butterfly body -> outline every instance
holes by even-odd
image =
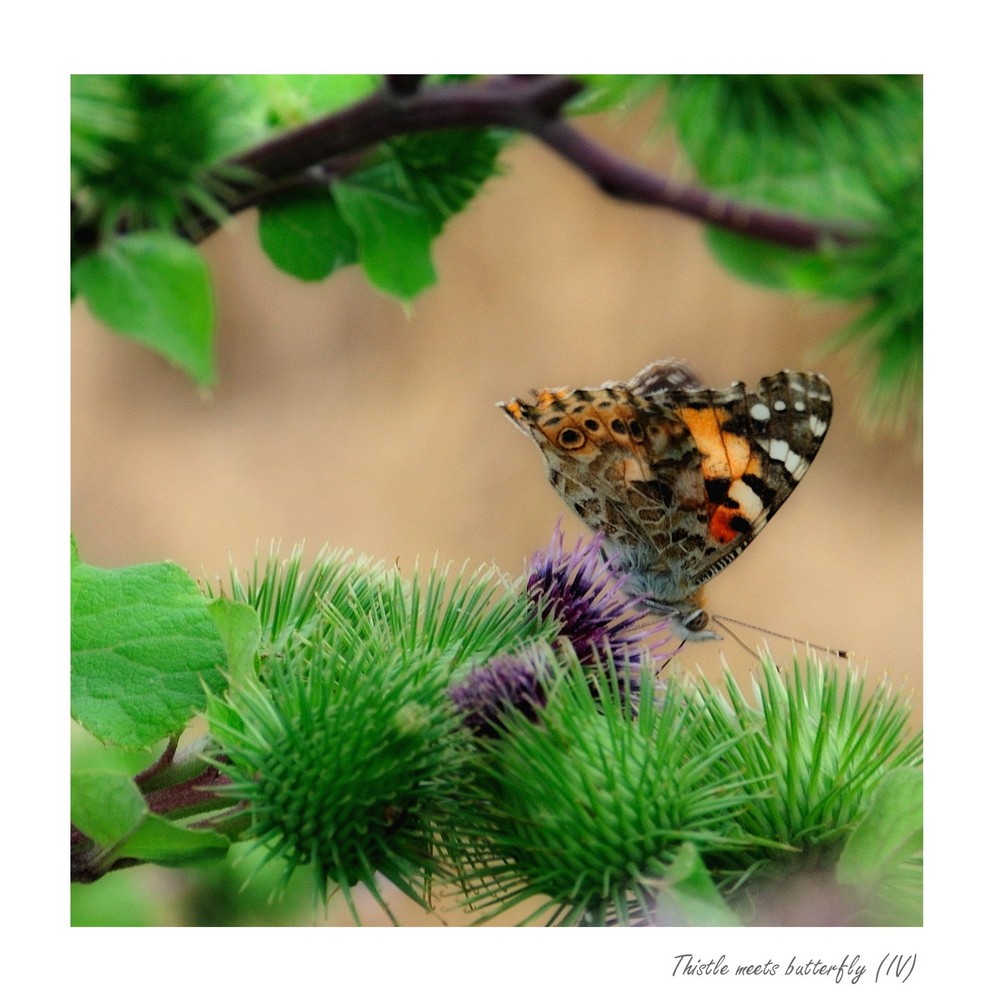
[[[731,562],[758,534],[802,478],[823,441],[832,415],[832,394],[822,375],[785,371],[765,378],[754,388],[735,382],[727,390],[702,387],[687,365],[669,359],[650,364],[627,382],[609,382],[597,388],[541,390],[532,404],[518,399],[499,404],[520,430],[533,439],[543,453],[551,485],[588,526],[603,533],[605,549],[628,577],[628,588],[656,611],[672,619],[677,632],[685,638],[712,638],[702,598],[702,585]]]

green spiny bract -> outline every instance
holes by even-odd
[[[649,671],[641,674],[634,698],[623,696],[612,681],[614,665],[599,670],[581,665],[570,648],[564,648],[536,723],[514,712],[505,717],[505,732],[483,742],[478,762],[480,803],[469,809],[466,855],[457,867],[463,870],[472,905],[485,907],[488,917],[539,895],[549,898],[536,912],[549,912],[549,922],[575,923],[605,919],[610,912],[619,921],[631,921],[637,905],[655,920],[657,880],[671,881],[679,851],[737,844],[728,835],[751,790],[712,771],[721,747],[707,754],[691,734],[696,722],[691,703],[675,684],[658,688]]]
[[[923,239],[922,224],[923,85],[920,76],[876,75],[720,75],[667,77],[667,107],[681,143],[702,181],[744,201],[782,207],[800,215],[855,220],[859,240],[854,246],[822,246],[814,255],[776,249],[709,230],[708,241],[723,264],[748,279],[865,306],[860,315],[825,346],[829,352],[850,343],[869,384],[861,408],[870,427],[899,433],[922,422]]]
[[[232,597],[253,607],[262,621],[257,675],[235,678],[227,698],[210,704],[209,724],[220,745],[220,767],[231,779],[230,795],[247,803],[254,817],[247,835],[265,847],[265,859],[283,858],[289,875],[298,865],[311,865],[319,892],[340,887],[351,903],[350,889],[361,882],[379,900],[374,876],[379,872],[420,903],[419,886],[438,870],[434,846],[447,842],[462,825],[456,804],[466,768],[455,756],[469,751],[446,687],[455,675],[522,640],[550,632],[524,596],[487,571],[462,575],[450,583],[436,568],[423,580],[404,581],[398,571],[340,552],[322,554],[308,571],[301,571],[301,549],[284,562],[274,554],[243,583],[234,571],[231,580]]]
[[[447,568],[434,567],[422,578],[417,574],[407,581],[398,570],[344,550],[322,551],[308,571],[302,571],[302,549],[297,546],[287,560],[272,552],[262,569],[256,563],[244,583],[234,568],[229,584],[234,599],[254,606],[261,619],[263,631],[262,654],[266,657],[279,656],[303,642],[318,643],[333,640],[367,647],[373,645],[401,655],[448,654],[453,667],[459,672],[524,643],[553,634],[556,627],[543,621],[525,594],[492,570],[459,571],[451,582],[447,577]]]
[[[712,773],[721,780],[741,775],[758,789],[738,818],[739,828],[762,843],[753,853],[737,851],[737,867],[749,868],[771,860],[780,868],[822,866],[834,860],[851,831],[865,813],[878,782],[894,768],[920,768],[921,737],[908,735],[909,709],[904,700],[883,682],[866,698],[863,677],[853,665],[831,666],[810,655],[804,663],[794,662],[791,671],[782,673],[768,655],[761,659],[762,679],[753,681],[754,705],[745,698],[731,672],[725,674],[725,694],[703,680],[697,693],[702,705],[698,732],[706,751],[715,753]],[[725,868],[723,856],[713,859]]]
[[[194,205],[214,216],[222,214],[216,197],[218,181],[210,170],[244,138],[246,101],[231,77],[186,75],[84,75],[71,78],[71,191],[78,224],[93,223],[102,235],[121,228],[136,229],[152,226],[170,230],[181,220],[186,206]]]
[[[864,311],[825,347],[830,352],[846,345],[854,346],[857,365],[868,378],[867,395],[863,403],[864,417],[870,426],[901,434],[912,422],[919,433],[922,420],[923,239],[922,209],[923,193],[922,173],[916,172],[906,183],[882,193],[883,211],[873,238],[861,246],[844,251],[825,294],[831,298],[865,302]]]
[[[258,679],[246,679],[230,690],[226,702],[215,701],[209,708],[210,726],[220,745],[220,768],[233,781],[227,793],[250,806],[252,822],[247,835],[264,846],[266,858],[283,858],[289,876],[300,865],[312,866],[318,891],[340,887],[352,907],[350,889],[361,882],[380,900],[374,876],[378,871],[419,902],[418,884],[434,870],[433,845],[437,830],[451,825],[455,720],[444,694],[447,672],[436,658],[401,660],[362,648],[346,651],[303,643],[288,659],[272,664],[266,686]]]

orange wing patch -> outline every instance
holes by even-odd
[[[690,432],[701,455],[701,470],[706,486],[708,505],[708,532],[719,544],[728,545],[749,532],[764,512],[764,504],[760,495],[744,480],[745,476],[759,477],[762,470],[759,455],[754,452],[746,436],[723,430],[722,426],[730,414],[721,407],[681,408],[678,413]]]
[[[717,407],[706,407],[696,409],[686,408],[676,411],[690,432],[702,456],[702,471],[705,479],[736,479],[745,472],[751,460],[750,442],[745,436],[723,431],[721,426],[730,416],[725,410]]]

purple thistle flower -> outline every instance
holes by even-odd
[[[602,552],[600,534],[588,541],[579,538],[571,550],[566,549],[561,528],[558,522],[548,548],[535,554],[530,561],[526,587],[529,598],[547,620],[558,623],[557,656],[560,641],[569,643],[582,665],[601,668],[612,662],[617,673],[617,682],[624,695],[638,689],[637,673],[645,654],[666,663],[679,647],[665,619],[647,620],[647,611],[641,600],[624,591],[625,577]],[[546,703],[545,684],[552,674],[551,651],[542,646],[493,657],[485,666],[474,669],[448,693],[462,715],[465,725],[478,735],[497,736],[502,732],[502,715],[514,711],[535,722]]]
[[[507,712],[517,712],[533,722],[537,720],[539,711],[547,702],[542,680],[551,671],[543,654],[529,649],[517,654],[503,654],[493,657],[485,666],[473,669],[462,682],[451,688],[449,694],[463,716],[464,724],[479,736],[498,736],[502,730],[500,719]]]
[[[559,635],[568,640],[583,664],[604,663],[608,652],[617,667],[628,669],[638,666],[644,652],[666,662],[677,652],[676,641],[664,619],[646,620],[648,612],[640,600],[624,591],[625,576],[602,552],[602,536],[598,534],[588,541],[578,538],[572,550],[567,551],[561,526],[558,522],[548,548],[536,553],[530,561],[527,583],[528,594],[547,619],[559,622]],[[663,647],[672,641],[675,647],[666,652]]]

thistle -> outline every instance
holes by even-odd
[[[104,236],[123,226],[132,229],[154,226],[165,230],[185,221],[186,206],[192,203],[218,219],[224,215],[219,198],[224,189],[224,177],[236,176],[232,168],[224,169],[216,166],[222,156],[234,150],[248,136],[247,95],[241,94],[239,85],[220,77],[191,75],[83,75],[71,77],[71,150],[74,226],[94,225]]]
[[[528,919],[545,915],[549,923],[653,922],[676,901],[675,922],[691,917],[690,905],[705,923],[735,922],[697,857],[700,851],[750,846],[734,825],[748,793],[744,782],[721,774],[715,766],[722,747],[706,754],[695,734],[697,716],[691,700],[677,684],[657,685],[649,671],[639,674],[633,712],[624,710],[623,693],[612,680],[612,666],[596,672],[566,648],[546,687],[546,703],[536,709],[541,725],[516,712],[506,718],[502,738],[485,742],[471,767],[478,776],[479,801],[466,811],[468,845],[458,862],[471,906],[486,909],[484,920],[541,895],[547,899]],[[698,886],[692,891],[669,894],[680,878]]]
[[[790,671],[781,672],[768,655],[761,659],[762,679],[753,681],[753,699],[748,699],[727,670],[722,691],[703,680],[694,694],[700,705],[697,733],[707,753],[724,746],[711,770],[719,778],[741,776],[755,791],[736,820],[755,845],[752,851],[727,849],[706,858],[724,881],[742,881],[753,872],[741,895],[748,909],[758,908],[789,880],[819,880],[831,911],[867,905],[865,896],[893,897],[877,922],[908,923],[920,906],[922,812],[920,804],[922,735],[910,735],[908,704],[884,682],[867,695],[862,674],[851,665],[839,670],[810,655],[804,663],[795,662]],[[875,861],[901,829],[911,836],[890,863],[879,868]],[[895,782],[904,782],[911,794],[888,809],[879,800]],[[848,893],[837,887],[833,869],[853,840],[850,870],[836,871],[840,883],[853,887]],[[863,844],[854,835],[867,829]]]
[[[624,578],[602,553],[600,534],[587,541],[579,538],[571,550],[567,550],[561,528],[557,525],[547,549],[535,553],[530,560],[525,590],[543,622],[555,629],[551,645],[523,646],[519,651],[494,657],[485,666],[475,669],[450,692],[467,725],[476,735],[498,736],[501,718],[508,712],[518,712],[533,721],[546,700],[545,690],[566,650],[583,666],[610,671],[622,693],[634,693],[638,688],[638,675],[643,665],[650,667],[656,654],[667,660],[675,650],[664,655],[663,646],[673,638],[664,621],[647,622],[642,602],[623,591]]]
[[[518,713],[530,721],[536,721],[540,710],[546,703],[545,680],[551,676],[551,665],[534,649],[529,648],[521,654],[507,654],[495,657],[485,666],[474,668],[464,680],[450,690],[450,696],[461,714],[466,727],[479,736],[498,736],[503,728],[501,720],[508,712]]]
[[[438,869],[437,852],[462,826],[460,789],[467,781],[460,757],[467,743],[446,690],[455,672],[543,632],[524,595],[509,590],[492,573],[481,571],[450,580],[434,569],[422,580],[407,581],[396,571],[342,552],[324,553],[306,573],[301,570],[301,549],[284,562],[273,553],[262,569],[256,566],[244,584],[233,574],[231,593],[257,613],[260,637],[255,662],[233,676],[228,694],[209,703],[210,730],[220,745],[218,766],[232,782],[223,794],[245,803],[252,817],[245,836],[257,843],[262,865],[275,858],[284,864],[286,880],[299,865],[311,867],[318,896],[340,889],[357,917],[350,892],[360,883],[393,916],[379,895],[375,874],[379,872],[408,896],[426,906],[422,892]]]
[[[602,537],[599,533],[587,541],[579,538],[571,550],[566,549],[562,528],[557,524],[548,548],[535,554],[530,561],[526,587],[529,596],[545,618],[557,625],[559,636],[568,641],[583,664],[595,664],[604,660],[606,651],[618,671],[632,671],[645,659],[652,657],[666,661],[676,652],[676,647],[667,651],[663,648],[674,639],[663,619],[650,620],[641,601],[624,591],[625,577],[614,562],[607,559],[602,550]]]
[[[271,669],[266,685],[248,678],[231,689],[225,702],[214,700],[207,716],[221,747],[218,767],[232,782],[222,793],[248,804],[252,819],[247,836],[257,842],[264,863],[278,857],[284,863],[286,881],[301,864],[312,868],[317,895],[324,899],[331,888],[342,890],[357,920],[351,893],[354,886],[363,884],[391,917],[375,882],[379,871],[409,897],[423,904],[419,888],[435,870],[432,845],[441,824],[450,825],[453,782],[448,778],[454,721],[443,696],[443,677],[434,664],[396,664],[376,655],[303,646],[285,663]]]

